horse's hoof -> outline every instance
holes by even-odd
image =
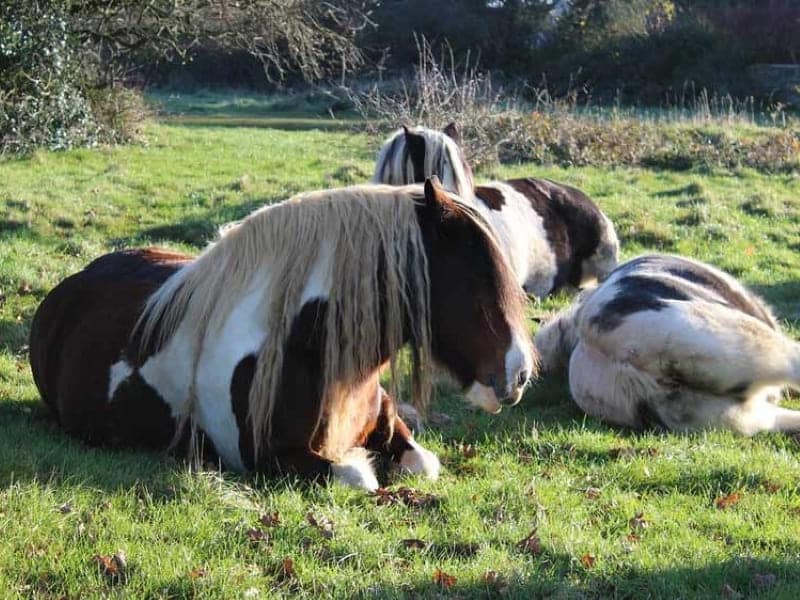
[[[368,451],[363,448],[353,448],[347,451],[338,463],[334,463],[331,467],[334,479],[352,487],[363,489],[367,491],[374,491],[378,489],[379,485],[371,464]]]
[[[433,453],[411,440],[409,441],[413,448],[404,452],[399,463],[400,468],[405,471],[414,474],[424,474],[428,479],[433,480],[438,479],[441,467],[438,457]]]

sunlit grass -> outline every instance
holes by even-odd
[[[425,507],[379,506],[373,497],[339,486],[308,485],[291,479],[254,479],[221,472],[190,473],[182,463],[163,456],[88,448],[64,436],[41,409],[26,359],[27,331],[35,307],[53,285],[100,254],[116,248],[155,243],[195,253],[213,236],[217,226],[298,191],[368,180],[379,140],[343,131],[298,130],[276,121],[271,127],[152,125],[145,146],[37,154],[26,160],[0,164],[0,449],[0,589],[7,597],[268,597],[275,595],[318,597],[488,596],[529,597],[733,597],[731,593],[789,598],[800,595],[800,447],[783,434],[745,439],[718,432],[685,436],[619,431],[584,417],[569,399],[564,381],[545,379],[527,393],[522,404],[494,418],[465,409],[453,392],[444,391],[432,411],[454,417],[419,436],[444,461],[441,481],[390,479],[435,495],[439,501]],[[793,336],[800,337],[800,178],[793,174],[770,176],[750,171],[658,171],[641,169],[543,168],[521,165],[478,176],[540,175],[573,184],[592,195],[617,224],[625,257],[655,249],[692,255],[731,271],[766,297]],[[125,581],[102,575],[93,557],[126,554]],[[333,521],[333,537],[326,537],[306,519],[309,512]],[[530,309],[539,316],[568,303],[561,296]],[[457,579],[449,589],[433,581],[437,568]],[[260,524],[259,516],[277,510],[281,520],[276,528]],[[516,544],[535,529],[539,544],[524,550]],[[247,532],[254,527],[268,533],[269,541],[251,542]],[[737,492],[739,502],[717,509],[716,500]],[[291,559],[294,575],[285,575],[283,559]],[[422,548],[406,547],[409,538],[424,541]]]

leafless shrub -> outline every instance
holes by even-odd
[[[478,169],[498,163],[529,162],[567,166],[595,166],[639,165],[673,169],[686,169],[698,166],[733,168],[744,166],[768,172],[789,171],[800,168],[800,126],[780,110],[758,115],[752,100],[741,101],[688,88],[665,109],[651,112],[633,109],[592,107],[587,90],[574,90],[560,97],[553,97],[545,84],[525,89],[526,100],[519,94],[494,86],[490,75],[479,70],[473,62],[458,66],[450,52],[444,52],[438,60],[428,41],[422,39],[418,41],[419,61],[410,80],[382,81],[359,89],[349,88],[348,95],[357,110],[367,120],[367,129],[381,133],[404,124],[441,128],[453,120],[460,125],[466,157]]]

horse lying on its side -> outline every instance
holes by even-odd
[[[585,292],[574,304],[545,324],[534,338],[545,371],[559,371],[568,366],[570,391],[575,401],[586,413],[615,424],[636,428],[655,426],[677,431],[726,428],[747,436],[763,431],[800,432],[800,412],[777,406],[783,386],[800,387],[800,344],[783,335],[765,303],[730,276],[706,264],[676,256],[646,254],[621,265],[598,288]]]
[[[438,175],[444,187],[472,203],[493,228],[521,286],[530,294],[540,298],[564,289],[576,289],[604,279],[618,263],[619,243],[612,223],[591,199],[577,189],[545,179],[526,178],[492,182],[475,187],[471,170],[458,143],[461,136],[453,123],[440,132],[423,127],[400,128],[386,140],[380,151],[372,182],[399,185],[423,181],[427,177]]]
[[[310,478],[331,476],[367,490],[379,486],[364,449],[383,454],[406,470],[438,476],[439,459],[416,443],[397,413],[393,398],[380,388],[379,375],[405,345],[410,345],[416,404],[424,406],[430,391],[432,361],[444,366],[466,391],[468,400],[491,412],[517,403],[536,365],[523,314],[524,299],[489,229],[476,213],[430,180],[424,187],[359,186],[310,193],[258,210],[224,230],[219,240],[195,259],[154,249],[109,253],[59,284],[43,301],[34,317],[30,339],[30,360],[35,382],[43,399],[67,431],[93,444],[161,449],[195,448],[196,433],[228,468],[272,473],[291,471]]]

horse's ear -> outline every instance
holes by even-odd
[[[459,144],[461,143],[461,135],[460,131],[455,122],[451,122],[443,128],[443,133],[452,139]]]
[[[434,175],[426,179],[424,186],[425,202],[427,207],[433,210],[440,215],[444,213],[452,206],[453,202],[448,195],[442,186],[438,176]]]

